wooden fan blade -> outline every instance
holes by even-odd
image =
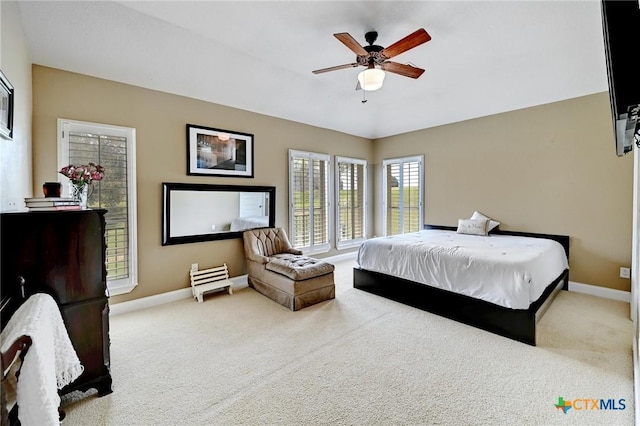
[[[368,55],[368,52],[348,33],[335,33],[334,36],[357,55]]]
[[[431,40],[431,36],[422,28],[418,30],[400,40],[384,49],[383,48],[382,54],[388,59],[398,55],[412,48]]]
[[[333,71],[347,68],[358,67],[359,63],[349,63],[351,64],[347,64],[336,66],[311,71],[315,74],[316,74]]]
[[[422,75],[425,70],[421,68],[389,61],[387,61],[382,64],[382,68],[386,71],[398,74],[404,76],[416,79]]]

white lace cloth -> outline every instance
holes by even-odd
[[[74,381],[84,370],[73,347],[56,302],[49,294],[38,293],[29,297],[12,316],[1,334],[0,350],[6,351],[13,341],[22,335],[30,336],[33,342],[24,359],[16,389],[16,401],[19,407],[18,417],[23,426],[40,425],[60,425],[58,410],[60,399],[57,390]]]

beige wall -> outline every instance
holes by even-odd
[[[425,154],[425,223],[456,226],[458,218],[468,218],[476,209],[502,222],[501,229],[561,234],[571,236],[570,281],[630,291],[630,280],[619,278],[619,267],[631,265],[633,156],[616,157],[611,122],[608,93],[598,94],[395,136],[374,141],[375,183],[380,182],[380,165],[383,159],[403,156]],[[381,233],[381,208],[376,202],[376,235]]]
[[[33,69],[33,187],[36,192],[44,181],[57,180],[57,119],[62,118],[137,128],[137,167],[139,286],[130,294],[111,298],[114,303],[189,287],[188,272],[191,263],[198,262],[202,267],[218,265],[227,261],[232,276],[246,274],[242,244],[240,239],[161,247],[161,182],[177,182],[276,186],[276,226],[287,227],[288,149],[292,148],[365,159],[371,162],[372,142],[367,139],[183,97],[35,65]],[[254,135],[255,155],[254,179],[186,176],[186,123],[250,133]]]
[[[425,222],[450,225],[478,210],[501,221],[503,229],[571,235],[571,281],[629,291],[630,281],[619,278],[619,266],[631,266],[632,156],[615,157],[607,92],[600,94],[371,141],[323,129],[187,98],[35,65],[33,69],[33,190],[39,192],[42,181],[57,180],[56,149],[56,118],[64,118],[137,128],[139,251],[139,286],[130,294],[111,298],[114,303],[188,287],[187,271],[191,263],[197,262],[204,266],[228,262],[232,276],[245,274],[245,267],[240,239],[161,247],[161,182],[273,185],[277,187],[276,225],[287,227],[287,149],[292,148],[368,159],[373,177],[370,194],[378,187],[381,161],[386,158],[419,154],[425,154]],[[185,123],[235,130],[255,134],[255,179],[196,177],[186,175]],[[379,200],[370,197],[373,216],[369,235],[381,234]]]
[[[0,6],[0,67],[13,86],[15,91],[14,101],[13,140],[6,140],[0,137],[0,211],[9,211],[24,207],[24,198],[32,196],[31,129],[31,114],[32,100],[31,77],[31,63],[21,22],[22,22],[17,2],[1,1]]]

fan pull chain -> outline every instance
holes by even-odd
[[[367,102],[366,95],[366,90],[362,89],[363,94],[363,98],[361,102],[363,103],[363,104]]]

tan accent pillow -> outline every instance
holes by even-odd
[[[459,219],[458,224],[457,233],[464,234],[485,236],[489,235],[488,234],[489,219],[471,220]]]
[[[495,228],[500,225],[500,222],[494,220],[478,211],[475,211],[471,217],[469,218],[472,220],[478,220],[485,219],[489,220],[488,232],[489,232]]]

